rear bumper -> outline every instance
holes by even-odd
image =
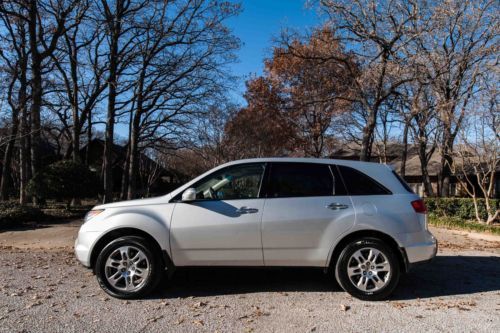
[[[438,244],[436,239],[431,233],[427,231],[417,233],[413,234],[408,234],[405,244],[402,248],[406,260],[407,270],[417,265],[423,264],[428,262],[432,260],[437,254],[438,248]]]
[[[410,246],[405,247],[406,252],[407,254],[409,264],[414,264],[420,262],[424,262],[432,260],[436,256],[438,247],[436,239],[433,242],[421,243]]]

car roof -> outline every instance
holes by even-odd
[[[390,166],[374,162],[369,162],[349,160],[333,159],[322,158],[300,157],[271,157],[267,158],[256,158],[236,160],[220,165],[220,167],[232,165],[237,164],[265,162],[277,162],[300,163],[310,163],[333,164],[348,166],[351,166],[355,168],[379,168],[381,167],[390,169]]]

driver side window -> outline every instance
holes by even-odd
[[[265,167],[264,163],[256,163],[254,164],[248,164],[231,166],[218,171],[208,176],[197,183],[194,187],[196,191],[196,195],[197,199],[215,199],[219,200],[246,199],[258,198],[260,186],[263,176]]]

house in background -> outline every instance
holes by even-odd
[[[417,146],[413,145],[408,145],[404,179],[416,194],[424,197],[424,187],[420,159],[417,152]],[[389,165],[399,174],[401,174],[402,159],[404,148],[403,144],[395,143],[389,143],[385,149],[376,146],[372,152],[371,162],[384,163]],[[338,159],[359,160],[359,157],[361,149],[359,145],[352,143],[342,145],[331,154],[330,158]],[[427,167],[431,184],[433,188],[434,193],[438,193],[438,186],[441,166],[440,155],[438,151],[435,151],[430,160]],[[450,189],[449,193],[453,196],[467,196],[459,181],[455,175],[450,178]],[[496,169],[495,184],[493,194],[493,198],[500,198],[500,166]],[[481,193],[477,190],[476,193]]]
[[[141,154],[139,158],[139,166],[137,184],[137,197],[147,197],[153,195],[160,195],[165,194],[180,186],[186,181],[186,177],[174,170],[168,170],[156,162],[145,154]],[[127,157],[127,145],[114,144],[112,150],[112,159],[111,157],[113,180],[113,187],[115,192],[119,192],[122,186],[122,181],[124,170],[125,161]],[[100,173],[102,169],[104,145],[104,141],[96,138],[92,140],[89,144],[80,149],[80,155],[83,161],[88,155],[88,162],[90,170]]]

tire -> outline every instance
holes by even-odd
[[[104,247],[98,256],[95,267],[95,271],[99,285],[106,293],[114,297],[122,299],[129,299],[142,298],[154,290],[160,281],[162,276],[164,266],[161,259],[161,254],[147,242],[144,238],[135,236],[126,236],[114,240]]]
[[[349,243],[342,251],[336,264],[335,271],[336,280],[345,291],[358,299],[370,301],[377,301],[386,299],[394,290],[399,282],[400,274],[400,267],[397,255],[389,246],[379,239],[373,238],[362,238]]]

